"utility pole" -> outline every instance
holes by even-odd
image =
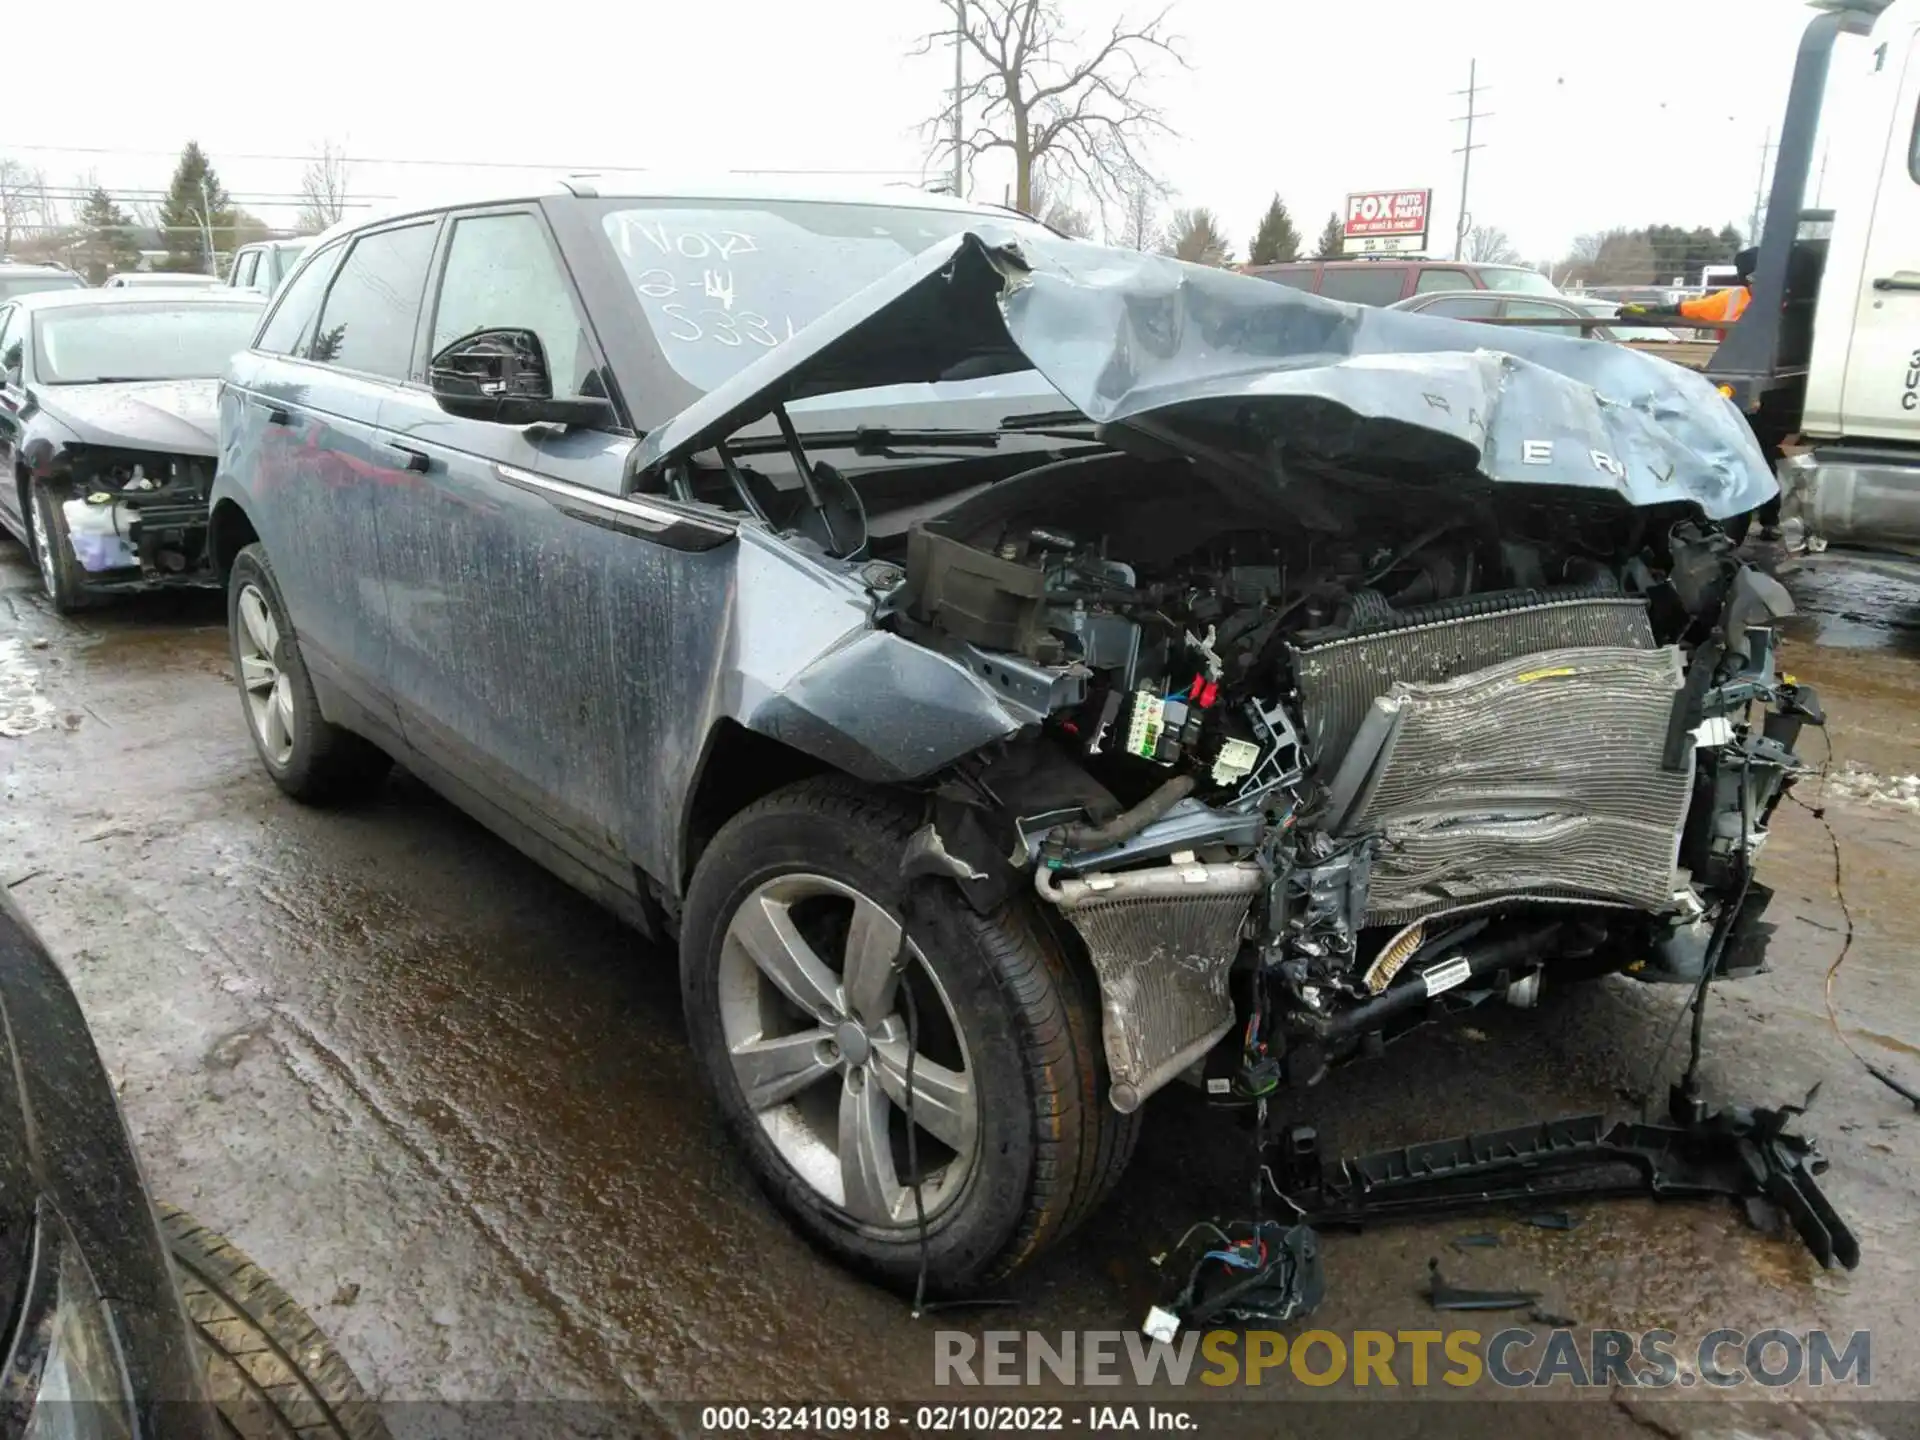
[[[1757,246],[1760,241],[1760,230],[1764,214],[1764,193],[1769,159],[1773,148],[1770,127],[1766,131],[1761,150],[1752,210],[1750,216],[1749,245]]]
[[[212,210],[205,175],[200,180],[200,189],[202,201],[202,220],[207,250],[207,267],[209,275],[217,280],[219,274],[214,243],[214,234],[212,224]]]
[[[956,27],[954,46],[954,66],[952,132],[953,162],[952,193],[956,200],[963,198],[962,111],[963,71],[963,50],[965,31],[965,0],[955,0]]]
[[[1469,85],[1466,90],[1453,94],[1466,96],[1467,102],[1467,115],[1456,118],[1453,123],[1465,122],[1465,144],[1453,151],[1463,156],[1459,215],[1456,232],[1456,241],[1453,259],[1458,261],[1464,258],[1465,243],[1470,221],[1468,205],[1471,160],[1472,152],[1485,146],[1475,144],[1473,137],[1476,120],[1490,118],[1489,114],[1477,111],[1477,98],[1484,88],[1477,85],[1477,59],[1470,60]]]

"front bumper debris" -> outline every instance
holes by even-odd
[[[1601,1114],[1581,1116],[1391,1149],[1325,1166],[1313,1130],[1296,1126],[1282,1141],[1277,1180],[1301,1224],[1354,1229],[1385,1221],[1429,1218],[1523,1202],[1641,1196],[1670,1201],[1725,1196],[1741,1202],[1750,1220],[1767,1227],[1774,1212],[1789,1222],[1822,1266],[1858,1267],[1860,1243],[1815,1182],[1828,1166],[1814,1142],[1784,1129],[1803,1107],[1743,1108],[1689,1115],[1681,1101],[1667,1123],[1620,1121],[1609,1125]]]
[[[1259,1194],[1276,1191],[1289,1216],[1283,1223],[1268,1219],[1192,1226],[1163,1265],[1184,1281],[1177,1293],[1150,1311],[1143,1328],[1151,1338],[1172,1341],[1180,1330],[1223,1319],[1274,1324],[1310,1314],[1325,1294],[1318,1231],[1442,1217],[1503,1206],[1625,1197],[1683,1200],[1722,1196],[1739,1201],[1749,1222],[1768,1231],[1787,1221],[1823,1266],[1858,1267],[1860,1242],[1814,1180],[1827,1166],[1814,1142],[1785,1130],[1805,1106],[1705,1111],[1685,1085],[1675,1087],[1668,1122],[1640,1122],[1585,1115],[1389,1149],[1327,1165],[1311,1126],[1287,1130],[1260,1171]],[[1435,1308],[1514,1308],[1538,1300],[1534,1292],[1467,1292],[1445,1285],[1436,1268],[1428,1281]]]

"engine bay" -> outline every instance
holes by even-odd
[[[1610,497],[1521,494],[1466,480],[1291,476],[1285,509],[1204,482],[1192,467],[1103,452],[1053,461],[975,492],[906,532],[903,582],[883,623],[956,659],[1030,723],[998,753],[973,757],[943,791],[985,818],[981,861],[1028,873],[1039,895],[1080,937],[1099,977],[1114,1104],[1128,1110],[1177,1075],[1204,1081],[1215,1098],[1246,1100],[1381,1043],[1423,1018],[1497,998],[1531,1005],[1546,971],[1682,981],[1758,967],[1767,929],[1750,862],[1798,765],[1792,746],[1802,723],[1820,721],[1817,696],[1774,673],[1772,624],[1792,607],[1778,584],[1736,559],[1730,539],[1688,505],[1634,509]]]

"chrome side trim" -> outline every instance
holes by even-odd
[[[620,497],[497,462],[493,466],[496,476],[506,483],[540,496],[567,515],[616,531],[688,551],[701,551],[719,547],[736,536],[734,525],[650,501]]]

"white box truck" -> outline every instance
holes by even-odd
[[[1800,44],[1748,313],[1715,351],[1706,371],[1747,414],[1760,440],[1778,456],[1784,517],[1802,522],[1807,550],[1843,555],[1867,567],[1920,581],[1920,0],[1821,0]],[[1832,210],[1803,210],[1830,70],[1851,101],[1849,114],[1835,119],[1825,186]],[[1837,43],[1848,34],[1865,36],[1865,42]]]

